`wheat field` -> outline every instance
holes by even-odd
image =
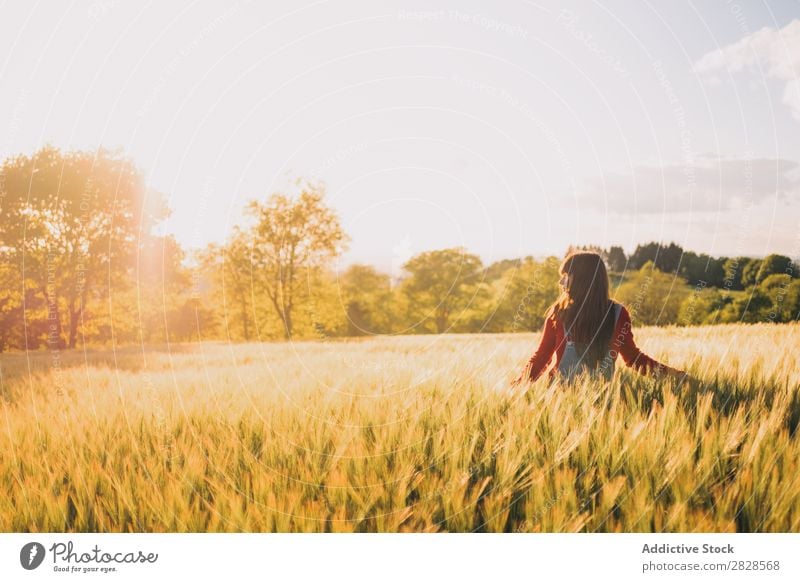
[[[569,388],[539,380],[525,391],[509,392],[507,387],[538,342],[537,334],[400,336],[359,340],[245,344],[199,344],[120,350],[0,355],[2,375],[2,428],[0,432],[0,530],[18,532],[205,532],[209,531],[300,532],[484,531],[489,532],[800,532],[800,402],[800,324],[739,324],[713,327],[638,329],[637,342],[647,354],[694,374],[703,383],[686,387],[634,375],[617,360],[618,372],[610,384],[583,383]]]

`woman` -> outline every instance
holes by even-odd
[[[543,334],[539,345],[520,376],[512,384],[517,385],[525,381],[534,381],[542,375],[554,352],[556,356],[555,365],[549,369],[549,378],[557,375],[570,381],[576,374],[583,372],[608,379],[613,375],[616,356],[621,355],[625,364],[643,375],[670,376],[688,380],[686,373],[660,363],[641,352],[634,342],[630,316],[626,308],[610,299],[608,275],[601,256],[592,252],[573,252],[566,257],[560,267],[561,278],[559,282],[562,291],[559,297],[546,311]]]

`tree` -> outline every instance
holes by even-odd
[[[677,272],[687,280],[690,285],[703,284],[716,287],[723,287],[726,275],[725,266],[726,259],[723,257],[716,259],[706,254],[702,254],[698,255],[693,252],[689,251],[683,254],[680,267]]]
[[[129,271],[138,236],[145,233],[166,213],[157,196],[151,196],[152,205],[145,207],[145,184],[142,176],[132,162],[118,153],[102,149],[95,152],[64,152],[48,146],[29,156],[22,155],[7,159],[0,170],[0,183],[3,187],[3,219],[0,225],[0,243],[5,259],[15,266],[19,274],[15,287],[21,291],[30,281],[46,304],[48,327],[48,343],[52,348],[75,347],[81,325],[86,315],[86,307],[92,294],[98,295],[111,286],[121,286]],[[23,306],[27,319],[29,311]]]
[[[238,227],[234,227],[232,235],[224,246],[210,244],[199,255],[199,268],[210,277],[214,292],[211,293],[212,299],[221,311],[227,338],[249,341],[253,338],[254,327],[253,322],[253,276],[251,260],[251,244],[245,231]]]
[[[639,270],[649,261],[655,262],[658,252],[659,244],[655,242],[651,242],[646,244],[637,246],[633,254],[629,258],[629,268],[635,270]]]
[[[425,252],[415,256],[404,265],[404,269],[412,275],[404,283],[404,291],[408,298],[410,306],[416,311],[416,315],[424,321],[431,317],[436,333],[444,333],[467,308],[480,289],[482,274],[482,262],[478,256],[468,253],[461,247]]]
[[[758,280],[758,276],[761,266],[761,259],[752,259],[744,266],[742,271],[741,282],[744,287],[748,287],[757,284]]]
[[[682,325],[698,325],[719,323],[720,311],[727,305],[733,301],[733,298],[727,294],[723,295],[718,289],[712,287],[708,287],[694,292],[683,300],[680,306],[678,317],[678,323]]]
[[[619,246],[613,246],[606,252],[604,257],[609,271],[618,272],[622,272],[626,270],[627,263],[627,259],[623,249]]]
[[[631,315],[634,325],[664,325],[677,323],[681,305],[689,292],[684,279],[664,273],[656,269],[652,261],[648,261],[639,271],[632,273],[630,277],[616,289],[615,299],[626,305]]]
[[[723,287],[725,282],[726,273],[725,272],[724,266],[726,259],[725,257],[712,258],[708,257],[706,268],[707,275],[709,284],[716,287]],[[700,255],[703,257],[707,257],[707,255]]]
[[[680,265],[683,254],[683,248],[673,242],[672,241],[669,245],[660,247],[655,261],[656,268],[666,273],[677,273]]]
[[[687,279],[688,283],[692,285],[700,284],[704,285],[708,284],[708,277],[705,271],[705,266],[706,262],[695,253],[691,251],[684,252],[679,270],[679,275]]]
[[[678,273],[684,253],[683,248],[673,242],[668,245],[662,245],[656,242],[651,242],[644,245],[638,245],[636,249],[629,259],[631,269],[639,269],[643,267],[647,261],[652,261],[656,268],[665,273]]]
[[[265,204],[252,200],[247,209],[249,214],[255,217],[256,223],[253,231],[251,263],[254,275],[253,280],[265,293],[281,322],[285,339],[291,339],[293,331],[292,317],[304,273],[324,265],[345,250],[349,239],[343,230],[336,213],[323,203],[324,185],[298,181],[301,191],[297,198],[293,199],[283,194],[273,194]]]
[[[499,279],[510,270],[518,269],[524,262],[534,260],[530,255],[523,258],[509,259],[502,259],[491,264],[484,271],[484,280],[488,283],[495,281]]]
[[[542,262],[537,262],[530,258],[523,261],[517,269],[511,269],[498,281],[494,282],[495,296],[499,297],[498,306],[488,327],[488,331],[505,332],[526,331],[530,332],[539,331],[544,323],[544,313],[549,305],[555,301],[559,293],[558,282],[560,276],[558,271],[559,263],[557,257],[549,257]]]
[[[742,278],[744,269],[751,260],[747,257],[738,257],[726,259],[723,264],[723,270],[725,274],[723,286],[731,290],[740,290],[744,289]]]
[[[386,333],[391,331],[393,320],[393,301],[390,278],[388,274],[381,273],[371,266],[367,265],[353,264],[342,275],[339,280],[341,296],[347,318],[347,336],[356,336]]]
[[[782,274],[792,277],[796,276],[792,260],[787,256],[776,254],[770,254],[762,260],[757,276],[756,283],[760,283],[771,275]]]
[[[737,294],[733,301],[726,305],[720,313],[720,322],[725,323],[732,323],[736,322],[749,323],[754,323],[768,321],[771,308],[772,308],[772,300],[765,292],[757,287],[751,287],[741,294]]]
[[[762,281],[758,288],[770,299],[771,307],[766,317],[767,321],[778,323],[794,321],[800,309],[800,280],[792,278],[788,273],[776,273],[768,276]]]
[[[20,277],[18,269],[3,257],[6,253],[0,254],[0,353],[10,348],[23,349],[38,349],[41,337],[46,330],[46,314],[44,301],[37,293],[37,287],[34,281],[28,279],[23,281]],[[33,320],[29,325],[25,326],[26,311],[29,319]]]

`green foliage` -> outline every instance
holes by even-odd
[[[716,287],[722,287],[724,283],[726,275],[725,265],[726,259],[724,257],[714,258],[706,254],[699,254],[689,251],[684,253],[681,259],[681,265],[678,272],[691,285],[703,284]]]
[[[15,347],[33,348],[45,344],[52,349],[76,346],[82,326],[98,314],[99,306],[107,303],[111,289],[122,291],[131,284],[137,265],[136,260],[142,239],[150,236],[151,228],[167,214],[159,196],[152,192],[147,196],[143,177],[131,161],[118,153],[102,149],[92,152],[64,152],[52,147],[45,147],[30,156],[23,155],[7,159],[0,169],[3,203],[3,219],[0,223],[0,252],[4,263],[13,266],[14,272],[4,274],[10,287],[20,293],[5,303],[3,335],[7,344],[13,334],[6,326],[18,325],[21,315],[15,309],[24,293],[31,301],[25,300],[25,320],[44,333],[22,342],[14,339]]]
[[[752,287],[739,294],[736,295],[733,301],[726,305],[722,310],[720,314],[720,321],[723,323],[755,323],[764,321],[768,315],[772,307],[772,302],[770,297],[761,289],[757,287]]]
[[[671,243],[668,245],[661,245],[658,243],[652,242],[645,245],[638,245],[630,260],[630,267],[636,269],[640,269],[648,262],[653,262],[656,268],[664,272],[671,273],[677,272],[683,254],[683,249],[675,243]]]
[[[723,264],[723,270],[725,274],[723,285],[727,290],[741,290],[744,288],[743,277],[744,268],[753,260],[747,257],[739,257],[726,259]]]
[[[716,299],[704,305],[702,301],[696,310],[701,313],[707,308],[706,316],[691,322],[694,323],[733,323],[738,322],[753,323],[764,322],[783,323],[797,320],[800,309],[800,280],[794,279],[785,274],[779,275],[768,276],[760,285],[749,287],[742,291],[730,293],[713,289],[708,291],[709,294],[713,293]]]
[[[559,262],[555,257],[550,257],[541,263],[529,258],[525,260],[515,269],[510,269],[497,281],[493,283],[493,292],[497,298],[497,308],[491,317],[487,330],[500,332],[537,331],[541,329],[547,307],[558,298]]]
[[[416,322],[419,331],[432,331],[440,334],[448,331],[455,322],[462,318],[475,300],[485,297],[487,290],[486,284],[482,279],[482,263],[479,257],[468,253],[462,247],[421,253],[409,260],[403,267],[411,276],[402,283],[403,291],[409,299],[410,318]]]
[[[797,320],[800,309],[800,280],[791,278],[788,274],[773,274],[764,279],[759,285],[753,285],[741,291],[730,292],[713,288],[707,288],[691,294],[682,304],[678,322],[686,325],[697,324],[730,323],[783,323]]]
[[[682,303],[688,294],[689,290],[684,279],[673,275],[669,275],[656,269],[652,261],[648,261],[638,272],[633,273],[616,289],[615,299],[626,305],[630,313],[634,325],[660,325],[673,324],[677,322]]]
[[[728,292],[724,294],[716,288],[701,288],[697,287],[681,303],[678,316],[678,323],[682,325],[698,325],[718,323],[720,316],[720,311],[728,304],[734,300]]]
[[[353,265],[341,274],[333,273],[332,263],[347,247],[348,239],[335,212],[324,203],[324,185],[297,180],[298,196],[275,193],[264,202],[252,201],[246,211],[251,222],[234,227],[228,240],[188,256],[173,237],[154,234],[154,228],[168,213],[159,194],[147,191],[143,177],[131,161],[115,151],[65,152],[48,146],[31,155],[8,158],[0,168],[3,219],[0,223],[0,349],[74,348],[80,343],[102,345],[223,339],[237,341],[426,333],[539,331],[545,310],[558,296],[558,257],[505,259],[484,267],[479,257],[461,248],[434,250],[415,255],[405,265],[406,275],[399,283],[370,265]],[[629,259],[621,247],[575,247],[600,253],[608,265],[616,299],[628,305],[636,325],[702,324],[740,322],[785,322],[797,320],[800,309],[800,274],[789,257],[772,253],[763,259],[714,257],[684,251],[677,243],[639,245]]]
[[[204,292],[207,305],[215,305],[223,335],[226,339],[249,341],[258,336],[255,316],[253,285],[253,274],[251,260],[251,244],[246,233],[239,227],[235,227],[225,246],[211,244],[198,254],[198,270],[205,275],[204,281],[206,285]]]
[[[764,258],[761,262],[757,277],[757,282],[760,283],[771,275],[784,274],[790,277],[796,276],[794,266],[790,258],[786,256],[775,254],[770,254]]]
[[[761,320],[779,323],[797,320],[800,309],[800,279],[794,279],[786,273],[775,273],[767,276],[758,287],[769,298],[770,306],[766,314],[762,313]]]
[[[623,249],[618,246],[611,246],[609,250],[605,253],[604,258],[610,271],[616,272],[620,272],[625,270],[627,266],[627,259]]]
[[[347,320],[346,335],[353,336],[384,334],[394,332],[397,310],[395,296],[392,292],[390,277],[371,266],[356,264],[349,267],[339,279],[340,299],[345,311]]]
[[[298,181],[301,191],[295,199],[283,194],[273,194],[265,204],[253,200],[248,207],[248,212],[256,221],[251,237],[252,242],[251,257],[253,274],[252,281],[257,291],[266,296],[282,324],[285,338],[290,339],[293,333],[293,315],[304,278],[308,278],[313,270],[324,266],[346,249],[349,238],[343,230],[335,212],[324,204],[324,185]],[[313,296],[313,292],[306,292],[307,296]]]
[[[742,272],[741,283],[743,286],[748,287],[754,285],[758,282],[758,276],[761,266],[761,259],[753,259],[745,265]]]

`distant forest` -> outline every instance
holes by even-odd
[[[169,214],[162,197],[147,189],[142,176],[131,160],[114,151],[64,152],[49,146],[30,156],[7,158],[0,169],[0,349],[60,349],[128,343],[151,343],[220,340],[248,341],[400,334],[540,331],[546,307],[556,299],[559,258],[521,258],[484,265],[479,257],[462,248],[431,250],[409,258],[399,282],[370,265],[357,264],[338,274],[331,267],[351,241],[333,210],[325,204],[324,185],[299,180],[295,197],[278,193],[247,205],[245,225],[234,228],[226,242],[189,255],[172,236],[156,235],[156,226]],[[601,253],[609,267],[613,297],[629,306],[636,325],[689,325],[737,322],[796,322],[800,309],[800,278],[792,258],[774,253],[761,259],[742,257],[713,257],[684,250],[678,245],[653,242],[639,246],[629,257],[621,248],[580,247]]]

